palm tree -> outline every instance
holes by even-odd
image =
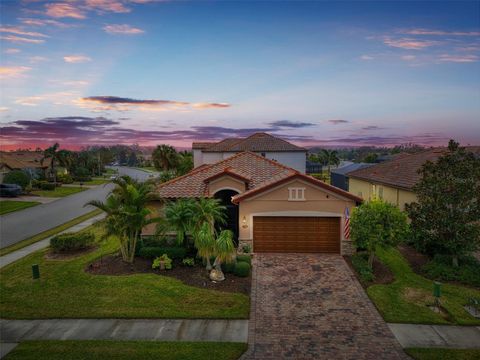
[[[322,149],[320,155],[324,162],[328,167],[328,173],[330,176],[331,169],[331,165],[335,165],[338,166],[340,162],[340,160],[338,156],[338,152],[335,150]]]
[[[161,218],[155,217],[151,217],[151,211],[147,208],[147,204],[151,201],[159,199],[153,192],[151,184],[141,183],[135,181],[127,176],[123,176],[114,180],[116,187],[113,189],[105,202],[95,201],[90,201],[85,205],[92,205],[104,211],[107,215],[105,223],[106,236],[115,236],[120,241],[120,249],[124,262],[133,263],[134,259],[136,245],[141,235],[142,228],[151,223],[159,222]]]
[[[220,272],[222,272],[221,268],[221,264],[225,262],[229,263],[235,260],[235,256],[234,258],[235,252],[235,246],[233,240],[234,236],[232,230],[222,230],[219,235],[215,242],[215,246],[214,249],[216,257],[214,264],[215,269]]]
[[[178,158],[177,175],[183,175],[189,172],[193,169],[193,156],[192,152],[187,151],[183,151],[178,153]]]
[[[48,148],[44,150],[42,162],[43,165],[43,163],[46,159],[51,158],[51,160],[50,175],[53,176],[53,180],[56,185],[56,172],[55,163],[57,160],[59,144],[55,142],[55,144]]]
[[[220,204],[220,200],[212,198],[200,198],[195,203],[194,214],[192,224],[192,230],[194,238],[194,242],[200,256],[206,260],[206,266],[207,270],[211,270],[210,256],[212,255],[215,250],[214,242],[216,234],[215,224],[226,224],[226,207]],[[201,254],[203,252],[205,256]]]
[[[195,203],[194,199],[179,199],[175,201],[168,203],[165,209],[165,217],[172,230],[175,230],[177,234],[177,243],[187,245],[187,233],[191,231],[193,222]]]
[[[176,169],[178,164],[178,155],[174,147],[169,145],[163,144],[156,147],[152,154],[152,161],[154,162],[154,166],[159,170],[167,170]]]

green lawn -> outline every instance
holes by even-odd
[[[36,190],[32,191],[32,194],[44,197],[63,197],[68,196],[85,190],[88,188],[76,187],[58,187],[54,189],[56,190]]]
[[[91,186],[94,185],[101,185],[107,183],[109,183],[111,180],[99,177],[96,177],[91,180],[92,181],[82,182],[83,185]],[[80,185],[80,182],[74,182],[75,185]]]
[[[72,260],[65,261],[45,260],[44,253],[48,250],[43,250],[30,255],[0,270],[0,312],[3,318],[32,319],[37,318],[215,318],[249,318],[249,297],[239,293],[227,293],[188,286],[173,278],[151,274],[139,274],[124,276],[114,276],[92,275],[84,271],[87,265],[101,256],[112,253],[119,248],[114,238],[101,242],[99,249]],[[40,264],[41,280],[33,281],[31,277],[31,264]],[[100,239],[102,231],[96,225],[93,230]]]
[[[4,201],[0,201],[0,215],[24,209],[35,206],[40,204],[40,202],[34,202],[18,201],[6,200]]]
[[[441,304],[448,312],[448,316],[443,316],[430,310],[427,306],[432,304],[434,300],[432,293],[434,282],[414,273],[407,262],[395,248],[388,250],[379,250],[377,254],[380,260],[390,268],[394,274],[396,281],[387,285],[372,285],[366,291],[387,322],[402,323],[447,324],[476,325],[480,324],[480,319],[476,319],[463,309],[463,305],[467,304],[470,297],[480,298],[480,291],[462,286],[447,284],[442,284],[442,295],[440,299]]]
[[[404,351],[416,360],[473,360],[480,359],[480,349],[454,349],[432,348],[408,348]]]
[[[63,224],[53,228],[45,231],[26,239],[22,240],[22,241],[7,247],[0,249],[0,256],[5,255],[29,245],[54,235],[69,228],[86,220],[102,213],[102,210],[97,209],[88,213],[73,219]]]
[[[8,354],[5,360],[62,360],[66,359],[75,360],[102,360],[106,359],[125,360],[161,359],[176,360],[188,359],[193,360],[237,360],[247,348],[247,344],[239,343],[195,342],[165,342],[143,341],[127,341],[123,342],[117,341],[27,341],[19,344],[12,352]]]

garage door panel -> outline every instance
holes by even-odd
[[[317,252],[340,253],[340,218],[314,217],[254,217],[253,222],[253,227],[254,248],[255,252]]]

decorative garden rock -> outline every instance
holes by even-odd
[[[224,272],[214,269],[210,272],[209,276],[212,281],[221,281],[225,280],[225,277],[223,273]]]

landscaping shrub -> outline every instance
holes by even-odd
[[[39,188],[42,190],[55,190],[56,185],[55,183],[51,183],[46,181],[41,181],[39,184]]]
[[[222,271],[225,273],[233,273],[235,269],[236,263],[234,262],[230,263],[222,263],[221,268],[222,266]]]
[[[186,255],[186,249],[182,247],[153,247],[143,246],[138,252],[139,256],[146,258],[153,258],[161,256],[164,254],[168,255],[171,259],[183,259]]]
[[[62,183],[65,184],[70,184],[74,182],[74,181],[71,175],[69,174],[60,174],[57,176],[57,180]]]
[[[352,265],[362,281],[365,282],[370,282],[374,280],[374,277],[373,270],[369,267],[368,262],[368,254],[366,253],[358,253],[351,256]]]
[[[238,255],[236,259],[237,259],[237,262],[245,262],[249,264],[250,266],[251,264],[251,256],[247,255]]]
[[[16,184],[20,186],[24,189],[29,185],[30,181],[30,177],[27,173],[20,170],[14,170],[4,175],[3,182],[3,183],[8,184]]]
[[[185,266],[193,267],[195,265],[195,261],[194,258],[188,257],[189,258],[185,258],[182,260],[182,264]]]
[[[89,232],[84,232],[80,233],[66,233],[58,235],[54,237],[50,241],[50,245],[54,252],[64,252],[78,250],[87,248],[93,244],[95,240],[94,234]]]
[[[243,277],[248,277],[250,273],[251,267],[251,265],[247,262],[240,261],[236,263],[234,269],[234,273],[236,276]]]
[[[251,251],[251,246],[249,244],[245,244],[242,246],[242,250],[245,254],[249,254]]]
[[[163,261],[165,269],[168,270],[172,269],[172,259],[167,256],[167,254],[163,254],[163,255],[158,257],[154,259],[152,266],[153,269],[160,268],[161,270],[161,264]]]
[[[459,260],[459,267],[452,266],[452,257],[445,255],[437,255],[421,269],[425,275],[425,276],[433,280],[446,281],[456,281],[470,286],[480,287],[480,262],[472,257],[461,257]]]

